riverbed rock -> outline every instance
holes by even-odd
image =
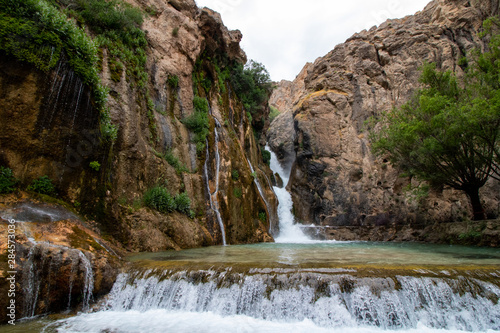
[[[0,290],[5,296],[0,299],[1,308],[0,313],[3,323],[7,318],[5,312],[7,304],[12,298],[16,302],[16,319],[55,312],[70,311],[74,309],[88,310],[94,301],[110,291],[122,265],[121,257],[124,252],[122,248],[103,239],[98,230],[93,228],[91,224],[81,219],[73,212],[58,204],[48,204],[23,192],[16,195],[0,196],[0,238],[7,240],[7,234],[16,236],[10,238],[15,245],[15,252],[7,252],[9,242],[0,242],[0,250],[2,257],[0,272],[1,279]],[[5,278],[11,276],[15,277],[15,291],[13,297],[7,297],[9,286]],[[9,254],[14,258],[12,263],[7,261]]]

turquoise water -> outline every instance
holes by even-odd
[[[354,265],[412,265],[416,266],[427,265],[461,266],[476,265],[500,265],[500,249],[413,243],[346,242],[317,242],[311,241],[310,243],[290,244],[269,243],[220,247],[220,246],[179,251],[170,251],[158,253],[148,253],[131,256],[129,260],[133,262],[142,262],[147,261],[177,263],[182,264],[225,265],[238,264],[273,267],[291,266],[304,267],[310,266],[319,267],[336,267]]]

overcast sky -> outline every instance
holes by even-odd
[[[388,18],[400,18],[423,9],[430,0],[248,0],[195,0],[199,7],[208,7],[221,13],[225,25],[232,30],[239,29],[243,34],[242,47],[249,58],[264,64],[270,73],[272,80],[277,81],[282,79],[293,80],[307,62],[312,62],[317,58],[326,54],[338,44],[343,42],[354,33],[381,23]]]

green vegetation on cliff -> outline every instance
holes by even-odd
[[[87,35],[84,29],[77,26],[75,22],[69,19],[61,10],[45,0],[0,0],[0,50],[15,57],[19,60],[30,63],[42,71],[47,72],[54,67],[64,57],[73,70],[91,90],[96,108],[101,111],[101,129],[105,138],[113,141],[116,137],[116,129],[111,123],[108,112],[105,107],[107,99],[107,90],[101,83],[98,73],[98,66],[99,61],[97,44]]]
[[[445,72],[438,71],[435,64],[424,64],[420,80],[423,87],[416,92],[408,103],[385,114],[382,120],[383,127],[378,133],[373,135],[375,152],[381,155],[388,156],[393,164],[410,174],[435,184],[444,184],[465,192],[471,201],[475,220],[485,219],[485,215],[479,195],[479,190],[490,177],[499,179],[500,165],[499,161],[500,141],[500,84],[498,79],[500,75],[500,35],[495,35],[491,39],[489,52],[473,55],[469,61],[461,61],[461,65],[473,64],[465,68],[466,76],[461,80],[449,71]]]
[[[194,213],[191,209],[191,201],[187,193],[182,193],[172,196],[166,187],[159,185],[150,189],[144,194],[143,199],[144,204],[148,207],[156,210],[162,213],[170,213],[176,211],[187,215],[194,218]]]
[[[269,73],[262,63],[259,63],[252,60],[245,66],[238,64],[233,67],[231,71],[231,83],[237,95],[241,100],[246,110],[252,114],[252,115],[262,110],[265,106],[271,92],[272,86]]]
[[[4,194],[13,192],[18,181],[17,180],[14,176],[12,170],[9,168],[5,168],[7,167],[0,166],[0,194]]]
[[[200,154],[204,151],[205,147],[205,143],[209,132],[209,120],[208,113],[209,109],[208,102],[203,98],[195,96],[193,103],[194,111],[192,115],[182,120],[182,123],[195,134],[194,139],[195,144],[196,142],[197,153]]]

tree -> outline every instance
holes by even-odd
[[[491,176],[498,179],[498,154],[500,119],[500,90],[484,79],[484,71],[471,67],[463,79],[459,82],[454,74],[448,71],[444,72],[436,71],[436,64],[424,64],[420,81],[423,87],[414,93],[413,97],[400,108],[396,108],[382,116],[382,129],[372,136],[375,154],[387,156],[393,164],[409,174],[433,184],[446,185],[465,192],[470,200],[475,220],[486,219],[479,195],[479,190]]]
[[[251,60],[245,67],[239,63],[232,69],[231,78],[231,83],[234,88],[237,95],[242,101],[247,112],[254,114],[259,111],[264,107],[266,101],[272,90],[272,85],[269,73],[265,67],[260,63]]]

